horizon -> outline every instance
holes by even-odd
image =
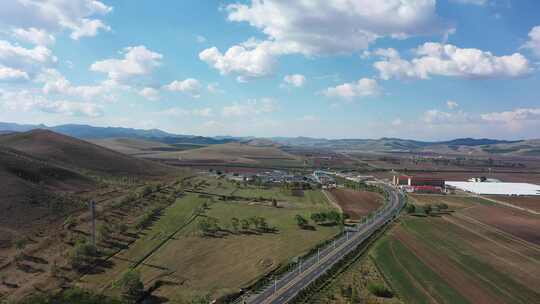
[[[43,123],[31,124],[20,124],[13,122],[0,121],[0,124],[13,124],[21,126],[27,126],[38,127],[43,126],[47,128],[52,128],[66,126],[79,126],[97,128],[117,128],[140,131],[158,131],[167,133],[173,136],[196,136],[214,138],[237,138],[244,139],[248,138],[257,139],[294,139],[303,138],[317,140],[374,140],[393,139],[410,141],[427,142],[436,143],[441,142],[447,142],[457,140],[469,139],[476,140],[492,140],[513,142],[537,140],[540,138],[518,138],[514,139],[490,137],[457,137],[442,139],[421,139],[397,137],[393,137],[361,138],[357,138],[353,137],[349,138],[339,137],[334,138],[322,137],[296,136],[282,136],[260,137],[248,135],[243,136],[221,135],[203,135],[179,133],[172,132],[158,128],[146,129],[125,127],[123,126],[102,126],[83,124],[72,123],[56,125],[48,125]],[[0,125],[0,131],[12,131],[10,130],[3,130]],[[40,128],[33,128],[27,131],[39,129]],[[49,129],[41,129],[45,131]]]
[[[211,136],[226,134],[230,136],[340,138],[413,138],[417,140],[440,140],[463,137],[509,139],[536,138],[540,123],[540,92],[535,88],[540,79],[540,19],[534,12],[540,11],[539,1],[457,0],[406,2],[338,2],[315,1],[310,7],[300,3],[289,5],[277,0],[266,1],[228,0],[221,3],[189,1],[163,3],[157,6],[150,2],[133,5],[120,1],[77,0],[69,2],[11,1],[0,14],[0,119],[23,124],[43,123],[48,125],[79,124],[165,130],[172,133]],[[486,38],[487,32],[498,39]]]

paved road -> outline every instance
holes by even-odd
[[[288,272],[276,280],[259,293],[250,295],[236,303],[263,304],[279,304],[286,303],[295,297],[300,291],[308,286],[316,279],[332,268],[332,266],[342,259],[376,231],[397,216],[404,203],[403,196],[395,189],[385,184],[380,184],[389,195],[389,202],[381,209],[376,212],[375,216],[356,225],[354,229],[346,232],[332,243],[315,254],[299,262],[296,268]]]

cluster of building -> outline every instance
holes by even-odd
[[[448,191],[460,190],[471,193],[485,195],[510,195],[514,196],[531,195],[540,195],[540,186],[528,183],[518,183],[502,182],[497,179],[482,177],[473,177],[465,181],[446,181],[440,178],[412,176],[404,175],[394,175],[392,181],[394,185],[399,187],[407,192],[428,193],[444,193]]]
[[[396,174],[393,178],[393,184],[401,188],[407,192],[432,193],[441,193],[445,191],[445,180],[440,178],[423,177],[403,175],[398,176]]]

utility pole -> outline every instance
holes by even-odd
[[[95,201],[91,200],[89,203],[89,206],[91,214],[91,229],[92,229],[91,233],[91,237],[92,245],[95,246],[96,246],[96,216],[95,205]]]
[[[278,292],[277,291],[277,280],[275,277],[274,282],[274,293]]]
[[[318,248],[317,253],[317,263],[321,262],[320,261],[320,248]]]

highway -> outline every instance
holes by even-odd
[[[377,230],[396,217],[401,209],[404,205],[403,195],[396,189],[388,185],[380,183],[381,185],[388,194],[389,199],[383,208],[377,210],[374,216],[358,224],[352,229],[343,233],[343,235],[327,246],[322,248],[318,252],[298,263],[296,267],[275,280],[261,291],[256,294],[245,295],[243,299],[239,299],[233,303],[266,304],[278,304],[287,303],[295,297],[300,291],[308,286],[361,244]]]

